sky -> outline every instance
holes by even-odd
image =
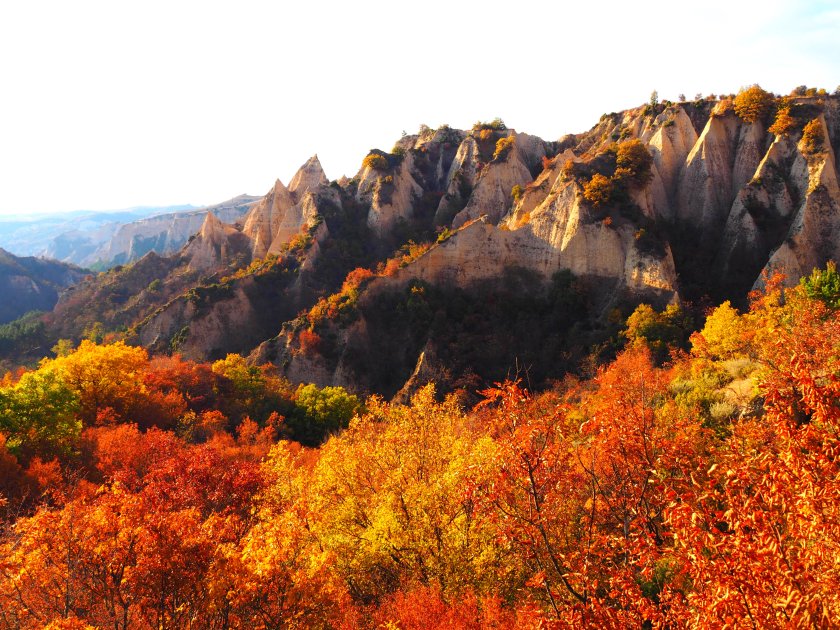
[[[467,128],[477,121],[501,117],[509,127],[549,139],[589,129],[605,113],[641,105],[655,89],[662,99],[735,91],[753,83],[784,95],[799,84],[833,90],[840,84],[840,2],[828,1],[764,0],[760,1],[707,0],[701,3],[604,1],[568,2],[378,1],[216,2],[212,0],[26,1],[0,3],[0,214],[25,214],[83,209],[102,210],[144,205],[213,204],[242,193],[265,194],[277,178],[287,183],[300,165],[317,152],[329,179],[354,175],[369,148],[390,149],[402,132],[415,133],[421,124]]]

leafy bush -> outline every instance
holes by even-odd
[[[443,227],[440,231],[437,237],[436,242],[438,243],[442,243],[449,239],[454,233],[454,232],[447,227]]]
[[[501,118],[498,117],[489,122],[476,122],[471,129],[475,132],[480,131],[485,129],[489,129],[499,131],[503,131],[507,129],[506,125]]]
[[[507,157],[515,143],[515,136],[507,136],[499,139],[496,144],[493,156],[493,161],[504,161]]]
[[[641,186],[647,183],[652,176],[651,171],[651,167],[653,163],[653,158],[643,143],[638,139],[633,139],[618,145],[616,152],[616,164],[617,168],[626,169],[630,183]]]
[[[385,156],[380,153],[371,152],[363,159],[363,166],[376,170],[383,171],[387,170],[389,167],[389,162]]]
[[[784,103],[778,110],[774,122],[768,129],[769,132],[779,136],[789,134],[796,126],[796,121],[791,114],[791,108],[789,103]]]
[[[614,193],[614,185],[612,180],[596,172],[592,177],[584,186],[583,191],[583,198],[594,207],[598,207],[609,203]]]
[[[717,360],[729,360],[743,358],[746,344],[744,335],[745,321],[738,311],[732,307],[728,299],[708,315],[702,330],[691,336],[692,352],[695,356],[701,356]]]
[[[567,159],[564,164],[561,172],[561,176],[564,181],[569,181],[575,178],[575,162],[571,159]]]
[[[717,103],[714,107],[711,113],[712,117],[721,117],[726,115],[733,110],[733,104],[732,99],[724,98]]]
[[[305,385],[301,384],[296,391],[295,398],[296,408],[289,423],[294,433],[294,437],[303,444],[311,446],[319,445],[326,437],[347,427],[351,419],[361,408],[361,402],[357,396],[350,394],[341,387],[325,387],[321,390],[313,384]]]
[[[518,202],[521,197],[523,193],[523,189],[521,185],[517,184],[512,187],[511,192],[514,202]]]
[[[815,154],[819,153],[823,150],[824,140],[824,135],[822,126],[818,119],[813,119],[803,127],[802,142],[804,151],[808,154]]]
[[[288,250],[291,252],[300,252],[304,251],[310,247],[314,240],[312,235],[307,232],[305,233],[300,233],[291,238],[288,244]]]
[[[742,89],[734,99],[733,106],[736,114],[744,121],[750,123],[758,121],[766,118],[772,110],[774,101],[772,94],[765,91],[759,85],[755,84],[745,89]]]
[[[668,356],[668,350],[685,347],[691,325],[690,319],[678,305],[668,305],[664,311],[656,312],[649,304],[640,304],[627,320],[627,328],[622,334],[628,341],[630,345],[648,347],[655,357],[660,361],[664,361]]]
[[[299,348],[301,353],[307,356],[311,356],[319,352],[322,346],[322,339],[315,331],[308,329],[302,329],[299,334]]]
[[[840,275],[837,271],[836,265],[833,261],[829,261],[825,270],[814,269],[809,277],[804,277],[800,280],[800,284],[809,298],[821,301],[832,309],[836,309],[840,308]]]

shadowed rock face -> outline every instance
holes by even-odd
[[[81,280],[87,272],[72,265],[33,257],[17,257],[0,248],[0,324],[7,323],[33,310],[50,311],[55,305],[61,291]]]

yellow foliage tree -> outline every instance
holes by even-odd
[[[78,397],[79,405],[78,415],[85,425],[94,424],[99,413],[110,407],[119,418],[124,416],[145,392],[141,372],[148,364],[148,355],[145,349],[127,345],[121,341],[106,345],[98,345],[88,340],[83,340],[79,347],[72,353],[50,360],[43,361],[38,371],[46,375],[54,374]]]
[[[750,123],[755,122],[764,118],[769,114],[772,109],[774,100],[772,95],[761,88],[759,85],[755,84],[745,89],[742,89],[734,99],[733,106],[736,114],[744,121]]]
[[[378,153],[370,153],[363,159],[363,166],[380,171],[384,171],[388,169],[389,165],[388,159]]]
[[[648,182],[651,177],[651,167],[653,163],[653,159],[643,142],[635,138],[618,145],[616,149],[616,179],[619,179],[619,169],[624,175],[620,179],[629,178],[632,183],[642,185]]]
[[[796,127],[796,120],[790,115],[790,106],[786,105],[779,108],[773,124],[769,127],[768,131],[778,136],[788,134]]]
[[[803,150],[809,154],[816,154],[822,151],[824,143],[824,135],[822,125],[818,119],[813,119],[803,127],[802,142]]]
[[[707,317],[703,330],[698,333],[693,334],[691,338],[692,346],[692,352],[697,356],[702,356],[717,360],[727,360],[744,356],[747,341],[745,337],[745,320],[731,305],[730,301],[726,300]]]
[[[592,177],[584,186],[583,191],[583,196],[592,206],[597,207],[607,204],[611,200],[614,190],[612,180],[596,172]]]
[[[468,421],[453,399],[437,404],[432,385],[415,394],[410,406],[370,402],[370,414],[352,421],[348,430],[322,447],[322,455],[314,470],[309,500],[310,509],[317,521],[311,525],[325,554],[335,557],[335,569],[344,580],[351,581],[360,598],[379,597],[406,583],[438,586],[444,593],[453,594],[470,587],[477,588],[492,574],[497,555],[488,529],[474,518],[472,504],[463,489],[481,476],[482,462],[488,461],[493,451],[493,440],[468,426]]]
[[[507,136],[499,139],[496,143],[493,156],[493,160],[504,160],[512,149],[515,143],[515,136]]]

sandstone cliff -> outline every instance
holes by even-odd
[[[252,205],[239,228],[207,212],[199,231],[168,267],[155,308],[115,307],[112,321],[130,326],[138,342],[163,351],[177,350],[197,358],[254,350],[252,360],[276,362],[295,380],[360,387],[359,369],[380,369],[365,362],[385,330],[402,346],[389,390],[396,392],[413,372],[420,381],[447,353],[425,328],[398,339],[399,322],[382,318],[380,301],[397,300],[400,309],[418,309],[410,290],[439,292],[426,307],[446,311],[448,295],[471,303],[519,285],[531,304],[543,304],[547,313],[557,313],[544,302],[557,278],[570,271],[585,290],[589,320],[596,320],[618,305],[647,300],[661,304],[709,294],[715,299],[742,299],[768,269],[783,269],[791,282],[840,255],[840,194],[836,157],[840,144],[840,97],[800,98],[788,103],[795,123],[776,135],[768,131],[774,112],[747,122],[737,115],[728,99],[650,105],[604,116],[591,130],[551,142],[506,128],[502,122],[479,123],[467,132],[445,126],[402,137],[390,152],[372,150],[355,176],[329,183],[316,156],[309,159],[285,186],[279,179],[265,197]],[[379,269],[360,286],[343,282],[353,268],[375,269]],[[806,123],[819,140],[802,138]],[[299,335],[305,328],[311,333],[304,349]]]
[[[245,218],[243,232],[252,242],[252,253],[254,258],[263,258],[269,253],[276,253],[296,235],[313,226],[317,215],[316,199],[319,192],[326,192],[328,182],[316,154],[310,159],[294,175],[288,188],[278,179],[268,194],[253,207]]]

